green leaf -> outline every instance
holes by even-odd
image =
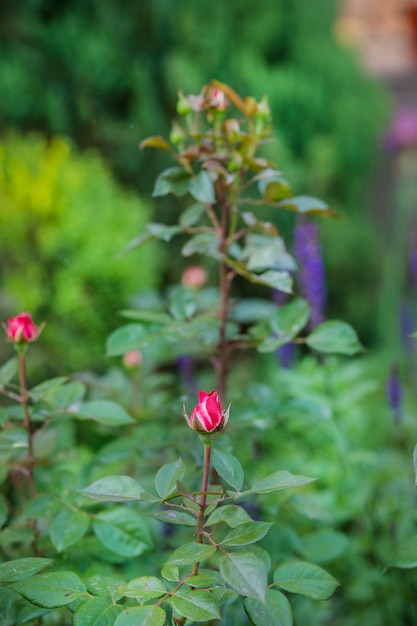
[[[219,584],[218,576],[206,570],[205,573],[201,573],[186,579],[184,582],[186,585],[197,588],[206,588],[213,587]]]
[[[193,204],[182,212],[179,218],[179,222],[182,227],[187,227],[195,225],[198,222],[205,212],[204,204],[197,203],[193,203]]]
[[[212,258],[219,259],[220,255],[218,248],[218,240],[215,233],[205,232],[203,233],[199,233],[190,238],[187,243],[183,247],[181,251],[183,256],[188,257],[197,254],[201,254],[206,255]]]
[[[58,553],[63,551],[66,548],[74,544],[82,538],[86,533],[90,525],[90,519],[88,514],[82,511],[63,509],[58,514],[52,521],[49,527],[49,534],[52,542]]]
[[[238,459],[234,456],[214,448],[212,452],[212,462],[215,469],[221,478],[237,491],[240,491],[243,484],[244,476],[244,471]]]
[[[316,600],[326,600],[331,596],[340,583],[327,572],[318,566],[304,561],[292,561],[281,565],[274,571],[273,578],[274,582],[281,588],[288,592],[301,594]]]
[[[0,528],[3,527],[7,520],[9,516],[8,504],[7,503],[4,497],[0,493]]]
[[[16,376],[18,369],[18,361],[17,357],[13,357],[4,364],[0,369],[0,386],[4,386],[11,382],[12,379]]]
[[[162,577],[171,582],[178,582],[179,580],[179,569],[177,565],[172,565],[169,563],[167,563],[162,567],[161,572]]]
[[[207,527],[208,526],[214,525],[222,522],[233,528],[245,523],[251,521],[251,518],[244,508],[237,505],[224,505],[217,508],[211,513],[206,522]]]
[[[182,587],[171,597],[171,601],[174,608],[179,614],[191,620],[200,622],[215,619],[220,619],[219,607],[209,591],[193,590]]]
[[[388,561],[388,567],[406,569],[417,568],[417,536],[415,536],[401,541]]]
[[[86,588],[83,582],[74,572],[55,572],[37,575],[30,578],[11,585],[13,589],[35,605],[47,608],[54,608],[67,605],[76,599],[86,595]]]
[[[172,238],[182,230],[181,226],[171,226],[163,224],[157,223],[149,223],[146,228],[149,234],[155,239],[161,240],[167,242],[171,241]]]
[[[155,606],[146,606],[136,607],[137,606],[124,609],[122,613],[121,612],[114,623],[114,626],[164,626],[165,622],[166,614],[161,607]]]
[[[335,213],[326,203],[319,199],[311,196],[301,195],[281,201],[279,205],[283,208],[300,213],[320,216],[321,215],[334,216]]]
[[[293,193],[287,180],[283,177],[279,175],[275,175],[268,178],[259,180],[258,185],[259,190],[263,197],[268,201],[272,201],[276,202],[293,197]]]
[[[269,270],[260,274],[254,274],[251,272],[237,272],[246,278],[252,283],[255,283],[259,285],[263,285],[277,289],[286,293],[292,293],[292,280],[291,275],[287,272],[282,272],[273,270]]]
[[[149,332],[149,328],[142,324],[128,324],[115,330],[108,338],[106,344],[106,356],[121,356],[130,351],[133,350],[141,349],[148,344]]]
[[[417,486],[417,445],[416,445],[413,450],[413,462],[415,478],[415,486]]]
[[[113,475],[99,479],[86,488],[79,490],[79,492],[90,499],[106,502],[122,502],[144,500],[149,501],[149,496],[156,502],[157,498],[147,494],[142,486],[135,480],[129,476],[123,475]]]
[[[105,426],[116,426],[134,423],[134,421],[123,407],[113,402],[105,400],[94,400],[82,404],[73,415],[79,419],[91,419]]]
[[[0,434],[0,451],[2,450],[13,451],[27,448],[28,444],[28,438],[27,433],[25,429],[18,427],[7,429]]]
[[[113,626],[116,619],[123,609],[121,605],[114,604],[109,598],[103,597],[95,597],[84,602],[75,610],[73,622],[74,626]]]
[[[182,321],[188,320],[193,317],[197,309],[197,304],[195,294],[190,289],[180,288],[175,290],[169,304],[169,310],[174,319]]]
[[[102,596],[114,602],[118,601],[123,596],[117,591],[117,587],[120,583],[120,579],[109,576],[105,576],[97,574],[84,580],[85,583],[89,592],[95,595]]]
[[[215,199],[214,185],[209,174],[205,170],[201,170],[198,174],[191,179],[189,185],[189,190],[190,194],[194,197],[194,199],[205,204],[211,204],[215,202],[216,198]]]
[[[228,532],[224,538],[219,544],[223,546],[234,547],[242,546],[258,542],[265,537],[273,523],[251,521],[240,525]]]
[[[172,509],[166,509],[168,510],[158,511],[152,516],[162,522],[187,526],[192,527],[197,524],[195,517],[188,513],[184,511]]]
[[[276,590],[268,589],[266,595],[266,599],[265,603],[251,598],[244,599],[244,608],[251,622],[255,626],[292,626],[293,623],[291,607],[289,602],[285,595]]]
[[[327,353],[333,353],[351,356],[358,353],[363,352],[363,348],[359,341],[355,330],[349,325],[344,322],[334,320],[325,322],[314,329],[312,333],[306,338],[306,344],[311,348],[320,352]]]
[[[185,465],[180,458],[176,461],[162,466],[158,471],[155,477],[155,487],[162,499],[164,499],[176,490],[176,482],[182,480],[185,474]]]
[[[169,193],[179,196],[183,196],[188,192],[190,183],[190,174],[184,169],[180,167],[172,167],[163,171],[158,177],[156,181],[153,193],[153,197],[157,197],[166,195]]]
[[[316,478],[312,478],[299,475],[295,475],[285,470],[278,471],[262,479],[256,480],[250,491],[254,493],[264,493],[262,494],[271,493],[280,490],[289,488],[302,486],[317,480]]]
[[[148,524],[145,518],[132,509],[126,508],[119,508],[106,511],[99,514],[93,523],[93,529],[97,537],[110,551],[127,558],[132,558],[150,550],[153,546]]]
[[[188,565],[203,561],[211,557],[215,554],[217,549],[216,546],[192,542],[184,545],[174,551],[166,563],[172,566],[173,565]]]
[[[41,383],[30,390],[30,394],[32,399],[37,401],[43,399],[47,398],[68,381],[68,378],[64,376],[60,376],[49,379]]]
[[[265,601],[267,584],[267,574],[264,561],[251,552],[239,552],[237,553],[229,553],[222,556],[219,562],[219,566],[220,572],[225,581],[236,591],[243,596],[252,598],[263,602]]]
[[[165,594],[167,590],[162,580],[154,576],[143,576],[132,580],[125,584],[120,584],[116,587],[119,593],[126,597],[133,598],[137,598],[141,600],[157,598]]]
[[[295,300],[279,308],[274,314],[269,321],[273,335],[265,339],[258,347],[260,352],[268,352],[273,351],[292,340],[304,328],[308,321],[310,314],[310,306],[306,301],[300,298],[296,298]]]
[[[346,551],[349,544],[349,540],[345,534],[331,529],[324,528],[300,537],[302,553],[308,560],[319,563],[325,563],[340,557]]]
[[[49,393],[48,393],[45,399],[52,404],[54,408],[61,409],[69,408],[73,405],[79,403],[84,397],[86,390],[85,384],[80,381],[71,381],[54,389]]]
[[[0,581],[5,582],[15,582],[32,576],[53,563],[52,559],[33,557],[29,557],[8,561],[0,564]]]
[[[160,149],[170,152],[172,152],[172,147],[163,137],[159,136],[152,136],[143,140],[138,146],[142,149],[148,147]]]

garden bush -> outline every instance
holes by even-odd
[[[143,227],[149,217],[149,207],[132,191],[128,191],[116,183],[102,159],[94,152],[78,153],[68,138],[56,136],[49,141],[41,136],[8,134],[0,144],[0,257],[1,263],[0,286],[3,296],[2,312],[5,317],[15,310],[29,308],[38,319],[48,320],[48,329],[44,336],[44,351],[43,366],[51,375],[59,358],[65,354],[66,367],[69,371],[98,364],[104,339],[117,322],[118,309],[126,305],[129,298],[156,284],[157,259],[155,249],[151,246],[146,252],[138,251],[131,259],[122,253],[133,232]]]

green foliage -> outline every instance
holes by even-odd
[[[156,259],[154,250],[150,247],[146,253],[134,253],[133,259],[120,253],[135,230],[145,224],[149,209],[132,193],[121,189],[113,179],[98,155],[91,153],[78,154],[66,137],[56,137],[49,142],[39,136],[7,135],[0,145],[0,256],[2,267],[0,285],[8,300],[2,309],[4,316],[14,314],[16,310],[30,310],[37,321],[49,320],[42,339],[46,350],[44,367],[48,371],[54,370],[53,364],[65,353],[67,367],[71,369],[87,367],[97,362],[106,336],[113,326],[117,308],[138,292],[155,284]],[[90,347],[84,346],[82,338],[88,334]]]

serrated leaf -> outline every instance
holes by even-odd
[[[154,576],[143,576],[132,580],[125,584],[120,584],[116,587],[119,593],[126,597],[142,599],[151,599],[160,597],[166,593],[166,588],[162,580]]]
[[[123,611],[123,606],[115,604],[108,598],[104,597],[95,597],[84,602],[75,610],[73,622],[74,626],[113,626],[117,617]]]
[[[276,590],[268,589],[266,595],[266,601],[264,602],[250,598],[244,599],[244,608],[251,622],[255,626],[292,626],[293,623],[291,607],[289,602],[285,595]]]
[[[134,510],[125,507],[110,510],[98,514],[93,523],[93,530],[97,537],[110,551],[127,558],[132,558],[150,550],[153,546],[153,544],[148,525],[147,520]]]
[[[161,572],[162,577],[171,582],[178,582],[179,580],[179,567],[176,565],[172,565],[169,563],[167,563],[162,567]]]
[[[182,587],[171,597],[171,601],[174,608],[179,614],[191,620],[200,622],[220,618],[219,607],[209,591],[193,590]]]
[[[193,542],[184,545],[174,551],[167,561],[167,564],[172,565],[188,565],[203,561],[211,557],[215,554],[217,549],[215,546]]]
[[[274,572],[273,577],[274,583],[286,591],[293,593],[298,593],[316,600],[326,600],[331,596],[340,583],[327,572],[318,566],[304,561],[293,561],[280,565]]]
[[[53,519],[49,527],[49,534],[52,542],[58,553],[62,552],[66,548],[74,544],[84,536],[89,528],[90,524],[90,519],[88,514],[82,511],[77,510],[63,509]]]
[[[184,169],[180,167],[172,167],[163,171],[156,180],[153,192],[154,197],[164,196],[170,193],[181,197],[187,193],[189,189],[190,179],[190,174]]]
[[[245,523],[251,521],[251,518],[247,511],[240,506],[236,505],[224,505],[215,509],[209,516],[206,522],[207,526],[213,525],[224,522],[229,526],[233,528]]]
[[[251,552],[240,552],[236,553],[229,553],[222,556],[219,562],[219,566],[220,572],[225,581],[236,591],[243,596],[253,598],[262,602],[266,601],[265,600],[267,585],[267,574],[264,561]]]
[[[36,574],[53,563],[52,559],[33,557],[29,557],[8,561],[0,564],[0,581],[5,582],[14,582],[28,578]]]
[[[278,471],[264,478],[255,481],[250,491],[254,493],[271,493],[280,490],[295,487],[299,487],[310,483],[318,479],[303,476],[301,475],[295,475],[285,470]]]
[[[152,516],[162,522],[187,526],[192,527],[197,524],[195,517],[184,511],[172,509],[166,509],[168,510],[158,511]]]
[[[93,400],[82,404],[77,410],[78,411],[71,413],[78,419],[91,419],[105,426],[116,426],[134,423],[134,421],[123,407],[111,401],[105,400]]]
[[[215,469],[221,478],[237,491],[240,491],[242,487],[244,479],[244,471],[238,459],[234,456],[214,448],[212,452],[212,462]]]
[[[332,320],[324,323],[316,327],[306,339],[306,344],[311,348],[324,353],[332,353],[350,356],[363,352],[363,347],[360,343],[355,331],[351,326],[344,322]]]
[[[74,572],[63,572],[62,571],[36,575],[30,578],[11,585],[13,589],[34,604],[46,608],[54,608],[67,605],[76,599],[86,595],[86,587],[80,578]]]
[[[149,500],[146,496],[144,488],[135,480],[129,476],[123,475],[113,475],[99,479],[86,488],[79,490],[80,493],[91,499],[106,502],[122,502],[142,500]]]
[[[201,573],[191,577],[184,580],[184,583],[189,586],[197,588],[209,588],[218,585],[219,583],[218,577],[214,574],[208,573]]]
[[[214,185],[209,174],[205,170],[201,170],[196,176],[192,177],[189,183],[189,190],[190,194],[194,197],[194,199],[205,204],[211,204],[215,202],[215,198]]]
[[[119,615],[114,623],[114,626],[164,626],[166,615],[165,611],[160,606],[146,606],[136,607],[126,607],[120,615]]]
[[[251,521],[240,525],[228,532],[220,543],[221,546],[235,547],[247,545],[258,542],[265,537],[273,523]]]

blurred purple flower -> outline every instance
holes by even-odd
[[[193,396],[197,395],[197,384],[195,376],[194,365],[193,358],[189,355],[180,355],[177,359],[177,364],[180,375],[186,392],[188,396]]]
[[[282,367],[287,369],[291,368],[294,362],[295,354],[295,350],[296,346],[292,343],[288,343],[277,349],[275,353]],[[284,305],[288,300],[288,294],[279,290],[275,289],[272,293],[272,299],[279,307]]]
[[[414,229],[412,235],[411,248],[410,261],[410,265],[411,277],[416,297],[417,295],[417,229]]]
[[[389,128],[383,139],[383,148],[388,152],[394,153],[402,149],[417,145],[417,108],[410,105],[401,105],[395,112]]]
[[[386,390],[388,405],[393,413],[395,423],[399,423],[401,420],[402,398],[402,387],[401,380],[399,375],[398,366],[394,364],[391,367],[389,375],[387,381],[386,386]]]
[[[295,256],[298,262],[299,268],[298,276],[301,292],[311,306],[311,312],[309,324],[310,329],[314,328],[323,322],[326,302],[325,271],[317,224],[308,221],[305,216],[301,216],[297,222],[294,233],[294,240]]]

